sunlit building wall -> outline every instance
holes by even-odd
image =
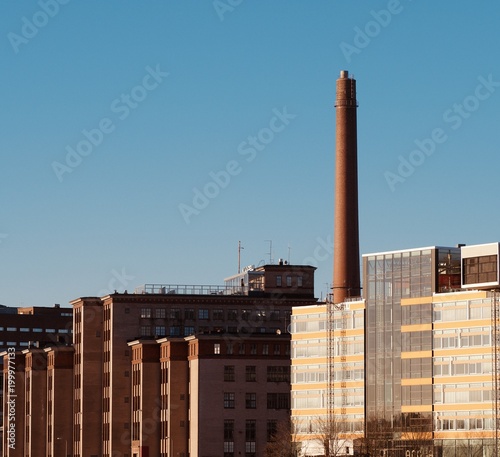
[[[292,419],[297,435],[296,440],[301,442],[301,455],[323,455],[325,446],[325,440],[329,440],[331,446],[335,446],[335,452],[341,454],[353,454],[353,440],[362,436],[364,416],[364,300],[359,300],[332,305],[332,314],[329,319],[327,303],[293,309],[291,327],[292,341]],[[328,393],[332,386],[334,395],[333,406],[333,419],[329,415]],[[332,326],[334,345],[328,346],[328,324],[330,318]],[[330,378],[329,358],[333,365],[331,384],[329,387]]]
[[[447,294],[435,294],[430,297],[402,300],[403,323],[402,328],[402,410],[406,432],[402,437],[409,439],[424,435],[423,431],[430,431],[436,448],[442,448],[443,455],[453,455],[461,449],[475,455],[492,455],[495,435],[495,411],[493,407],[494,382],[492,341],[493,331],[491,315],[494,292],[482,291],[464,291]]]

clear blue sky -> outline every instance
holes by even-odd
[[[432,245],[474,244],[500,240],[499,188],[500,100],[500,3],[490,0],[481,2],[355,1],[244,0],[86,1],[67,0],[25,1],[4,0],[0,8],[1,99],[0,118],[0,303],[11,306],[66,304],[74,298],[133,288],[144,283],[191,284],[222,284],[224,278],[237,272],[237,241],[243,242],[242,265],[257,264],[281,257],[295,263],[312,263],[317,266],[316,295],[324,295],[332,276],[335,83],[340,70],[347,69],[358,81],[360,244],[363,253]]]

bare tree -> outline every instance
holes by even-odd
[[[414,450],[420,453],[421,456],[434,455],[432,434],[433,426],[431,414],[421,413],[416,412],[414,413],[403,413],[401,416],[401,439],[399,447],[405,450]]]
[[[457,444],[456,455],[460,457],[483,457],[484,449],[484,445],[482,439],[471,439],[472,434],[466,432],[464,439],[457,440]]]
[[[266,457],[296,457],[299,455],[300,445],[296,438],[296,427],[291,420],[285,420],[277,423],[276,431],[272,436],[266,447]]]
[[[325,456],[329,457],[333,457],[346,454],[346,447],[350,442],[349,438],[345,432],[342,421],[335,417],[329,420],[324,415],[316,418],[313,424],[313,428],[316,437],[316,441],[323,447]]]
[[[355,443],[356,452],[361,455],[373,457],[383,456],[389,454],[388,450],[393,448],[394,428],[390,421],[378,416],[371,416],[365,423],[365,430],[363,438],[357,439]]]

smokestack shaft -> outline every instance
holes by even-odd
[[[334,303],[344,302],[346,297],[356,297],[361,295],[360,279],[358,205],[357,149],[357,114],[356,81],[348,76],[348,71],[341,71],[340,77],[336,83],[336,152],[334,238],[334,264],[333,295]]]

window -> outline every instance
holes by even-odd
[[[224,392],[224,408],[227,409],[234,409],[235,407],[235,394],[232,392]]]
[[[290,395],[286,393],[267,393],[267,409],[290,409]]]
[[[228,355],[232,355],[233,353],[233,343],[227,343],[226,350],[226,352]]]
[[[238,313],[236,309],[229,309],[227,313],[227,320],[232,321],[237,321]]]
[[[287,287],[291,287],[292,285],[292,278],[291,276],[287,276],[286,279]]]
[[[267,382],[290,382],[290,366],[267,366]]]
[[[165,326],[155,326],[155,336],[165,336],[166,334],[166,330]]]
[[[471,284],[493,282],[497,281],[498,272],[497,271],[498,260],[496,255],[486,255],[477,257],[467,258],[463,260],[463,276],[464,284]]]
[[[233,365],[225,365],[224,368],[224,381],[227,382],[234,382],[235,380],[235,366]]]
[[[159,308],[155,309],[155,318],[165,318],[165,309],[163,308]]]
[[[17,331],[17,328],[15,327],[7,327],[6,330],[9,331]]]
[[[184,316],[186,320],[194,320],[195,316],[194,309],[190,308],[188,308],[184,310]]]
[[[255,444],[256,436],[256,420],[246,420],[245,427],[245,457],[255,457],[256,447],[256,442]]]
[[[244,355],[245,353],[245,345],[244,343],[240,343],[239,346],[239,353],[240,355]]]
[[[221,309],[217,309],[213,311],[213,320],[223,320],[224,318],[224,311]]]
[[[302,276],[298,276],[297,279],[297,285],[298,287],[302,287],[303,285],[303,280]]]
[[[276,276],[276,285],[277,287],[281,287],[282,285],[282,277],[280,276]]]
[[[214,343],[214,354],[220,354],[220,343]]]
[[[255,447],[255,441],[250,441],[252,442],[246,442],[245,445],[245,457],[254,457],[256,456]]]
[[[245,396],[245,405],[246,409],[255,409],[256,407],[256,393],[246,393]]]
[[[246,381],[249,382],[255,382],[256,380],[256,366],[246,366]]]
[[[270,312],[270,320],[273,321],[279,321],[280,319],[280,311],[278,310],[274,310]]]
[[[250,354],[252,355],[256,355],[257,353],[257,345],[254,343],[253,342],[250,346]]]
[[[234,457],[234,441],[230,441],[226,442],[225,440],[224,445],[224,457]]]
[[[198,312],[198,319],[205,320],[209,318],[209,310],[207,309],[199,309]]]
[[[21,327],[19,330],[21,331],[19,332],[28,332],[31,330],[28,328]]]
[[[280,355],[281,353],[281,345],[279,344],[274,344],[274,355]]]
[[[224,441],[234,441],[234,420],[230,419],[225,419],[224,422]]]
[[[262,350],[262,354],[264,355],[268,355],[269,353],[269,345],[267,344],[263,344]]]
[[[181,317],[181,310],[178,308],[171,308],[169,311],[169,318],[172,319],[180,319]]]
[[[143,318],[151,318],[151,308],[141,308],[141,313],[140,317]]]
[[[273,441],[275,436],[277,432],[277,420],[268,420],[267,423],[267,440],[268,442]]]
[[[184,336],[194,335],[194,327],[192,326],[188,326],[184,327]]]
[[[151,334],[151,327],[149,326],[141,326],[140,332],[141,334],[141,336],[150,336]]]
[[[170,326],[169,331],[169,335],[173,337],[180,336],[180,330],[181,330],[180,326]]]

